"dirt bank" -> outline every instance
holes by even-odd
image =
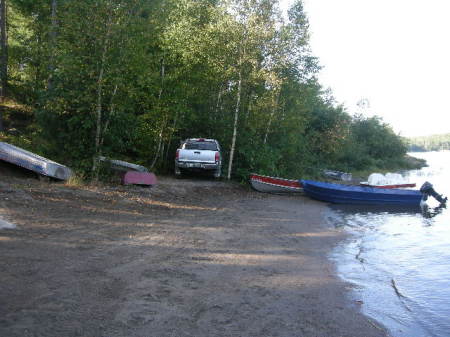
[[[323,223],[324,205],[299,196],[281,196],[260,194],[238,185],[202,179],[182,179],[160,178],[160,184],[152,189],[132,187],[71,187],[41,182],[31,178],[6,175],[0,172],[0,218],[17,226],[0,230],[0,336],[121,336],[269,337],[318,336],[385,336],[385,332],[358,312],[358,304],[347,300],[348,285],[335,278],[334,267],[325,257],[344,234]]]

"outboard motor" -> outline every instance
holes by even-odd
[[[444,198],[443,196],[437,193],[434,189],[432,184],[428,182],[426,182],[421,186],[420,191],[422,194],[423,195],[422,200],[425,201],[427,200],[429,196],[431,196],[435,198],[436,200],[442,204],[446,204],[447,200],[447,197]]]

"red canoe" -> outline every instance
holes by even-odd
[[[250,183],[252,187],[256,190],[261,192],[272,193],[284,193],[288,192],[293,193],[303,193],[303,187],[298,180],[294,180],[282,178],[266,176],[262,175],[254,174],[250,174]]]

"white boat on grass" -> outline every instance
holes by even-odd
[[[0,160],[5,161],[32,171],[40,175],[60,180],[68,180],[72,174],[72,170],[65,166],[55,162],[31,152],[5,142],[0,142]]]

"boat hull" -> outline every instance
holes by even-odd
[[[123,174],[121,181],[122,185],[135,185],[148,186],[152,186],[157,184],[157,179],[155,175],[153,173],[147,172],[127,171],[127,172]]]
[[[352,175],[353,174],[344,172],[331,170],[323,170],[322,173],[325,177],[337,180],[347,181],[351,181],[352,179]]]
[[[99,161],[104,162],[109,164],[111,169],[118,171],[125,171],[123,172],[131,171],[144,172],[149,173],[148,169],[143,166],[135,164],[120,160],[116,160],[107,158],[103,156],[99,156],[101,157],[98,157]]]
[[[274,177],[265,176],[256,174],[250,174],[250,183],[252,188],[260,192],[271,193],[303,193],[303,188],[301,184],[298,180],[294,180]]]
[[[305,180],[301,180],[305,194],[315,199],[327,202],[339,204],[383,205],[400,206],[411,206],[420,205],[422,197],[422,192],[415,190],[387,189],[336,184]]]
[[[71,169],[65,166],[40,156],[36,154],[10,144],[2,142],[0,142],[0,159],[10,163],[32,171],[38,174],[60,180],[67,180],[71,177],[72,173]]]

